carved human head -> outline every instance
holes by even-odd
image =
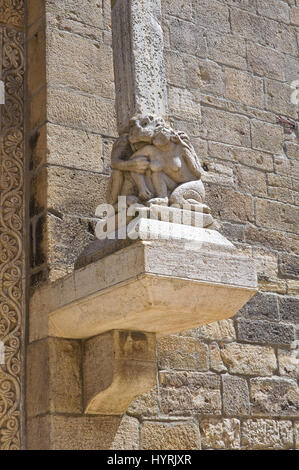
[[[140,114],[132,118],[130,122],[129,140],[131,144],[135,144],[141,142],[152,143],[153,139],[159,129],[165,127],[165,121],[160,117],[150,114]]]

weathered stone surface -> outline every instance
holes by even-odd
[[[228,35],[221,35],[213,33],[208,33],[208,42],[209,50],[208,54],[209,58],[219,63],[243,69],[247,69],[246,58],[246,52],[245,41],[242,39],[234,36]]]
[[[185,370],[204,371],[208,370],[208,346],[198,340],[192,338],[173,336],[168,336],[160,339],[158,342],[158,366],[162,369],[178,369]]]
[[[272,80],[265,80],[266,94],[266,108],[277,114],[281,114],[297,119],[297,106],[291,102],[290,97],[293,91],[289,84],[284,85],[279,82]]]
[[[121,417],[103,417],[73,416],[45,415],[47,416],[37,417],[29,420],[28,425],[28,450],[107,450],[114,446],[114,440],[117,439],[119,443],[122,439],[120,434],[117,436],[119,428],[121,427]],[[136,449],[138,445],[138,437],[136,432],[128,444],[127,448]],[[122,430],[121,435],[124,431],[124,437],[123,442],[126,442],[127,428],[126,426]]]
[[[148,392],[136,398],[130,405],[127,410],[128,414],[136,416],[153,416],[159,414],[158,399],[158,390],[157,385]]]
[[[247,118],[243,116],[234,115],[221,110],[212,109],[212,108],[203,107],[202,111],[203,119],[203,125],[207,134],[208,139],[233,145],[250,146],[250,137],[249,122]]]
[[[288,449],[293,447],[293,436],[292,421],[277,421],[269,419],[258,419],[254,420],[250,419],[242,423],[242,437],[241,442],[242,448],[249,449]]]
[[[239,190],[243,192],[258,196],[267,196],[267,185],[265,173],[244,167],[239,167],[237,174],[237,178]]]
[[[116,91],[116,102],[118,129],[123,132],[128,126],[129,120],[137,113],[151,113],[161,116],[165,116],[167,111],[166,85],[163,58],[163,35],[160,23],[161,19],[161,0],[146,1],[141,4],[138,0],[116,0],[112,6],[113,45]]]
[[[245,38],[249,39],[262,45],[271,47],[285,53],[296,55],[297,53],[296,38],[293,29],[289,26],[260,16],[254,15],[248,12],[236,9],[233,9],[231,13],[232,32],[239,34]]]
[[[258,319],[279,320],[278,301],[279,297],[274,294],[270,294],[262,292],[258,292],[246,305],[245,307],[247,314],[250,319],[254,318]]]
[[[214,0],[203,0],[195,3],[195,16],[197,23],[209,28],[210,29],[215,29],[219,31],[226,32],[230,31],[229,16],[229,11],[227,7],[219,2]]]
[[[279,275],[284,278],[293,279],[299,279],[299,256],[290,255],[286,254],[284,254],[279,256]]]
[[[221,186],[211,183],[206,184],[207,203],[210,207],[213,214],[219,217],[223,220],[237,222],[242,222],[246,221],[253,222],[254,216],[253,199],[251,195],[240,194],[230,188],[222,187]]]
[[[230,373],[236,374],[255,375],[259,375],[264,376],[271,375],[277,370],[277,363],[274,349],[270,347],[257,346],[235,343],[225,345],[221,350],[221,357],[225,365],[228,369]]]
[[[250,412],[250,405],[248,385],[246,380],[244,378],[227,375],[222,375],[223,395],[223,410],[226,416],[231,416],[248,415]]]
[[[287,378],[271,378],[266,379],[260,378],[255,378],[250,380],[250,385],[251,409],[253,415],[268,416],[298,416],[299,406],[299,394],[297,385],[295,381]]]
[[[298,309],[299,303],[298,298],[294,297],[279,297],[279,306],[280,316],[281,320],[286,321],[290,321],[295,323],[299,323],[299,313]]]
[[[203,449],[240,449],[240,424],[239,420],[235,419],[210,419],[208,420],[201,420],[200,423],[201,436]]]
[[[189,53],[191,48],[192,48],[194,55],[198,57],[206,57],[207,52],[207,48],[206,39],[204,36],[204,29],[200,27],[189,22],[184,22],[180,20],[176,19],[172,19],[170,23],[170,42],[173,48],[178,51],[183,52]]]
[[[221,414],[221,405],[220,378],[215,374],[208,374],[193,372],[174,372],[170,373],[166,372],[160,372],[159,376],[160,380],[161,406],[163,413],[174,415],[197,413],[212,414]]]
[[[139,450],[139,421],[132,417],[125,415],[122,419],[114,438],[111,446],[110,447],[111,450]]]
[[[284,80],[285,76],[284,71],[284,56],[272,49],[264,47],[252,42],[248,42],[248,59],[249,69],[256,74],[260,75],[260,76],[272,78],[278,80]]]
[[[279,371],[280,375],[289,377],[295,379],[293,380],[298,380],[299,376],[299,353],[298,349],[285,350],[287,349],[278,349],[278,357]]]
[[[199,327],[196,331],[199,337],[213,340],[226,341],[233,341],[236,337],[233,320],[223,320],[218,322],[212,323]]]
[[[294,329],[292,325],[277,323],[266,321],[257,321],[244,320],[242,319],[237,321],[238,329],[238,339],[254,343],[258,343],[283,344],[290,344],[294,339]]]
[[[173,2],[173,0],[163,0],[162,3],[161,8],[162,6],[162,12],[168,14],[178,17],[182,19],[191,21],[192,19],[192,0],[187,0],[182,4],[179,2]]]
[[[255,107],[263,107],[263,84],[262,80],[250,74],[233,69],[225,68],[226,97],[232,100],[241,102],[248,105]]]
[[[296,208],[293,206],[277,202],[261,199],[256,200],[256,219],[257,225],[273,229],[284,230],[296,232],[296,216]]]
[[[259,121],[252,121],[251,125],[252,137],[252,145],[254,149],[276,153],[281,153],[284,139],[284,134],[282,128],[278,126]]]
[[[221,355],[220,349],[217,343],[213,342],[209,347],[210,353],[210,369],[215,372],[222,372],[227,371],[227,369],[223,362]]]
[[[299,8],[297,7],[292,7],[290,13],[290,17],[291,23],[297,25],[295,26],[299,26]]]
[[[198,426],[192,422],[176,423],[146,422],[142,425],[141,436],[141,449],[146,450],[193,450],[200,449],[200,438]]]
[[[275,20],[284,22],[289,24],[289,8],[287,4],[278,0],[257,0],[257,12],[261,15]]]
[[[273,159],[272,155],[259,151],[254,150],[247,148],[234,147],[234,146],[227,144],[226,145],[218,143],[211,142],[209,145],[210,156],[223,159],[228,160],[234,163],[238,162],[247,166],[267,171],[273,171]]]
[[[299,422],[295,422],[295,445],[296,449],[299,449]]]
[[[81,347],[79,342],[75,341],[53,338],[49,338],[33,343],[28,347],[27,368],[28,372],[27,377],[27,415],[31,417],[51,412],[70,413],[82,413],[82,393],[81,389],[82,385],[80,368],[81,360]]]

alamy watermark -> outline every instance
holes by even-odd
[[[95,234],[97,238],[101,240],[107,239],[130,239],[135,240],[139,237],[140,221],[146,219],[151,220],[153,232],[150,234],[165,239],[172,239],[174,234],[176,239],[184,237],[186,226],[190,226],[200,228],[204,228],[206,218],[209,214],[204,211],[207,206],[186,204],[179,207],[175,206],[151,205],[148,207],[137,203],[128,205],[126,196],[119,196],[117,207],[109,204],[102,204],[97,207],[95,215],[99,219],[96,225]],[[162,222],[157,224],[153,221]]]
[[[0,341],[0,365],[4,365],[5,363],[5,346],[3,342],[4,341]]]

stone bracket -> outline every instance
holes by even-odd
[[[125,412],[132,401],[138,396],[150,390],[156,384],[156,336],[152,333],[118,330],[113,330],[85,341],[84,346],[83,374],[84,388],[84,408],[86,414],[121,415]]]

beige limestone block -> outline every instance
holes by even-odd
[[[128,442],[126,439],[127,431],[126,426],[123,427],[121,434],[117,435],[121,426],[122,418],[117,416],[114,417],[110,416],[74,416],[52,415],[45,415],[45,416],[33,418],[28,421],[28,450],[109,450],[113,445],[115,439],[122,440],[121,435],[123,433],[123,442]],[[138,437],[136,431],[132,436],[131,443],[127,443],[132,447],[137,448],[138,444]]]
[[[201,420],[200,425],[202,445],[204,449],[222,449],[227,450],[232,449],[240,449],[240,421],[236,419],[209,419],[207,420]]]
[[[261,108],[263,107],[264,102],[263,81],[260,79],[250,74],[233,69],[225,68],[226,97],[232,100],[240,102],[250,106]]]
[[[299,374],[299,353],[298,349],[290,350],[282,349],[278,349],[278,355],[279,371],[280,375],[285,376],[298,380]]]
[[[120,415],[126,411],[130,403],[138,396],[150,390],[156,384],[156,344],[155,335],[148,333],[129,331],[121,331],[115,330],[87,340],[84,345],[83,371],[84,385],[84,396],[85,410],[86,414]]]
[[[207,139],[232,145],[236,145],[248,147],[250,146],[250,136],[249,121],[246,117],[233,114],[220,110],[205,107],[202,109],[203,119],[203,125],[207,133]]]
[[[49,338],[31,344],[28,348],[27,357],[27,409],[28,417],[33,417],[41,414],[58,412],[63,413],[81,413],[82,409],[81,374],[80,370],[81,358],[81,349],[80,342],[55,338]]]
[[[191,414],[221,414],[221,402],[220,377],[215,374],[209,373],[187,372],[159,372],[161,404],[161,409],[163,413],[172,415]]]
[[[210,59],[222,64],[235,67],[242,69],[247,69],[246,58],[246,48],[245,41],[241,38],[235,37],[237,36],[217,34],[217,32],[208,32],[208,41],[209,51],[208,55]]]
[[[284,141],[284,135],[283,128],[280,126],[271,124],[256,120],[251,122],[252,140],[252,147],[255,149],[269,152],[274,153],[281,153]]]
[[[224,320],[199,327],[197,331],[198,331],[199,337],[205,338],[218,341],[232,341],[236,339],[236,335],[233,320],[227,319],[229,320]]]
[[[158,365],[160,369],[170,369],[202,371],[208,370],[208,347],[203,343],[193,338],[173,336],[167,336],[160,339],[158,343]]]
[[[221,357],[220,349],[218,344],[216,342],[212,342],[209,347],[210,353],[210,369],[215,372],[219,372],[218,373],[227,371],[227,369]]]
[[[253,450],[254,449],[287,449],[293,447],[293,427],[291,421],[277,421],[270,419],[258,419],[254,420],[250,419],[243,422],[242,427],[242,441],[241,439],[242,448]]]
[[[186,421],[188,422],[178,423],[144,422],[142,426],[141,435],[141,448],[145,450],[193,450],[200,449],[200,438],[198,426],[195,423]]]
[[[234,374],[257,375],[265,376],[272,375],[277,368],[277,363],[274,349],[271,347],[258,346],[245,344],[231,343],[221,348],[221,357],[229,372]]]

